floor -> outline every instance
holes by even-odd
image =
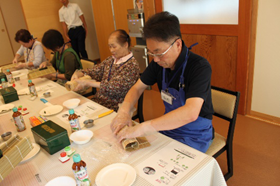
[[[233,144],[233,152],[234,174],[227,182],[228,186],[273,186],[280,185],[280,126],[278,126],[261,121],[242,115],[238,115],[237,120]],[[145,90],[143,107],[144,109],[144,120],[149,120],[162,115],[164,112],[164,107],[159,92],[152,90]],[[218,118],[213,118],[213,124],[217,133],[226,134],[227,130],[227,124]],[[223,172],[227,171],[226,157],[224,152],[217,160]]]

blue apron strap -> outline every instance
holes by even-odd
[[[187,53],[185,58],[185,62],[183,66],[182,72],[180,77],[179,90],[180,100],[182,105],[186,104],[185,103],[185,97],[184,86],[185,88],[184,79],[184,72],[188,61],[189,55],[189,50],[193,49],[191,48],[197,45],[198,43],[198,42],[193,44],[188,48],[187,46]]]
[[[191,48],[197,45],[198,43],[199,42],[192,44],[189,48],[189,50],[193,49]]]
[[[167,86],[165,82],[165,68],[163,68],[163,72],[162,81],[162,90],[166,90]]]
[[[169,85],[172,81],[175,76],[176,76],[177,72],[179,72],[180,68],[182,68],[183,65],[183,67],[182,72],[180,76],[179,91],[180,100],[182,105],[186,104],[185,103],[185,97],[184,86],[185,88],[184,79],[184,72],[188,61],[189,55],[189,50],[191,50],[193,46],[195,46],[199,43],[194,43],[196,44],[192,44],[189,48],[187,46],[187,50],[185,59],[184,63],[175,73],[171,79],[168,83],[169,84],[166,84],[165,79],[166,76],[165,75],[166,70],[167,69],[163,68],[162,83],[162,90],[166,90],[169,86]]]

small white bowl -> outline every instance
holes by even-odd
[[[57,185],[62,186],[76,186],[76,182],[72,177],[66,176],[60,176],[58,177],[57,177],[48,182],[45,186],[59,186]]]
[[[80,131],[73,132],[70,136],[70,138],[74,143],[79,144],[85,144],[89,142],[93,135],[93,132],[89,130],[78,130]]]
[[[79,105],[80,101],[80,99],[74,98],[75,99],[70,99],[64,102],[63,101],[63,106],[64,106],[69,109],[73,109],[77,107]]]

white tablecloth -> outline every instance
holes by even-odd
[[[129,164],[137,170],[137,177],[133,185],[153,185],[149,178],[144,176],[140,176],[137,167],[141,167],[141,163],[152,157],[157,157],[164,159],[159,152],[162,152],[171,143],[178,144],[180,147],[182,144],[158,133],[147,137],[152,146],[147,147],[132,153],[124,152],[111,133],[109,126],[111,121],[117,113],[113,113],[105,117],[96,120],[94,127],[90,128],[94,133],[93,139],[88,143],[83,145],[71,144],[71,148],[76,150],[87,164],[90,179],[94,185],[96,174],[104,167],[113,163],[122,162]],[[16,167],[5,180],[0,183],[0,186],[15,186],[22,185],[31,186],[44,185],[52,179],[58,176],[67,176],[74,177],[71,167],[73,163],[72,159],[62,164],[58,159],[62,150],[50,156],[45,150],[42,149],[37,155],[29,161]],[[200,157],[199,161],[194,160],[192,168],[188,171],[182,172],[180,180],[178,176],[168,183],[161,185],[191,185],[204,186],[209,185],[218,186],[227,185],[221,172],[220,168],[215,159],[185,145],[184,146],[188,151],[196,155],[196,157]],[[36,87],[43,87],[41,91],[47,90],[47,85],[51,85],[52,95],[50,98],[46,98],[51,104],[60,104],[70,98],[76,97],[81,99],[81,104],[91,101],[73,92],[69,92],[63,87],[55,83],[45,79],[36,79],[32,81]],[[29,94],[25,96],[20,96],[20,100],[13,102],[14,105],[18,107],[20,105],[27,108],[29,112],[24,118],[28,129],[18,134],[21,136],[30,136],[32,141],[35,142],[30,128],[29,117],[34,116],[39,116],[39,111],[47,106],[37,98],[33,102],[29,98]],[[0,133],[9,130],[16,134],[16,129],[11,118],[12,112],[0,115]],[[70,125],[62,121],[56,116],[46,117],[67,129],[69,137],[71,133]],[[21,90],[27,87],[27,79],[23,79],[19,82],[16,82],[16,89]],[[96,115],[109,110],[101,106],[101,110],[95,113]],[[68,111],[65,107],[63,111]]]

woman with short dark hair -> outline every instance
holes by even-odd
[[[78,56],[74,50],[65,43],[62,35],[59,31],[51,29],[44,33],[42,40],[43,45],[48,49],[52,50],[54,53],[54,55],[50,63],[46,61],[40,65],[40,68],[47,67],[45,66],[51,65],[55,68],[57,72],[46,76],[46,78],[58,80],[57,81],[59,84],[64,85],[67,81],[71,79],[72,76],[76,69],[82,69],[82,65]]]
[[[20,29],[16,34],[15,37],[15,41],[21,44],[21,46],[19,50],[17,52],[14,58],[12,63],[13,63],[17,64],[16,68],[18,69],[25,68],[38,68],[42,62],[46,61],[45,55],[42,44],[38,41],[35,40],[28,30],[24,29]],[[18,63],[18,61],[21,56],[24,56],[25,63]]]

